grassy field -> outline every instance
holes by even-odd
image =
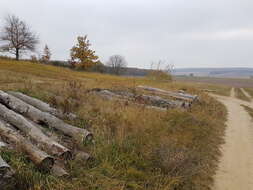
[[[200,90],[205,91],[205,90],[209,90],[213,92],[212,93],[219,95],[226,96],[230,96],[231,86],[229,85],[224,84],[216,82],[216,84],[214,81],[210,80],[210,81],[203,77],[204,78],[198,77],[175,77],[175,80],[179,82],[193,85]]]
[[[9,189],[30,190],[112,190],[116,189],[129,190],[135,189],[140,190],[144,189],[165,190],[206,190],[210,187],[220,154],[219,147],[223,142],[223,138],[225,127],[226,110],[223,105],[201,92],[201,87],[195,84],[180,82],[159,82],[144,78],[120,77],[94,73],[78,72],[63,68],[26,62],[19,62],[4,60],[0,60],[0,90],[17,90],[46,101],[62,109],[72,111],[80,117],[74,121],[66,121],[80,127],[84,126],[94,133],[95,142],[87,145],[80,145],[82,149],[90,153],[95,159],[87,163],[79,161],[69,161],[66,168],[70,174],[70,178],[57,178],[45,173],[39,172],[25,155],[17,151],[11,150],[2,150],[1,155],[16,171],[16,180],[11,184]],[[173,109],[166,112],[159,111],[119,101],[108,101],[86,91],[92,88],[105,88],[135,91],[136,85],[146,85],[173,90],[183,89],[190,93],[200,95],[200,102],[196,103],[190,110]]]
[[[250,98],[247,97],[240,88],[235,88],[235,94],[236,98],[246,101],[250,101]]]
[[[224,78],[206,77],[193,77],[183,76],[179,76],[177,77],[176,77],[178,81],[185,81],[197,83],[211,84],[216,85],[221,85],[230,87],[243,88],[253,88],[253,79],[234,78]]]

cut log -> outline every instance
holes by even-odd
[[[217,90],[206,89],[202,89],[202,91],[207,92],[212,92],[210,93],[214,92],[217,92]]]
[[[4,138],[8,139],[8,141],[16,146],[20,147],[29,157],[31,160],[37,167],[46,171],[48,171],[53,167],[54,163],[54,158],[50,156],[46,153],[40,150],[34,145],[26,139],[16,131],[8,127],[7,126],[6,122],[0,120],[0,136],[4,137]]]
[[[171,100],[165,99],[158,96],[144,95],[136,95],[132,93],[128,92],[113,92],[109,90],[105,89],[96,89],[95,92],[101,96],[107,99],[117,98],[118,99],[124,99],[137,102],[138,104],[149,105],[151,105],[151,107],[149,106],[149,108],[155,108],[155,107],[160,108],[173,108],[177,107],[188,108],[192,105],[190,104],[192,103],[183,101]]]
[[[141,101],[143,101],[143,103],[151,104],[151,105],[164,108],[169,108],[182,107],[187,108],[191,105],[185,102],[179,101],[174,101],[165,99],[158,96],[142,95],[140,95],[136,97],[136,100]]]
[[[172,97],[176,99],[187,101],[195,101],[198,97],[197,95],[193,95],[185,93],[180,92],[178,93],[165,90],[164,90],[157,88],[150,87],[146,86],[139,86],[136,88],[138,88],[149,91],[158,93],[162,95],[166,95]]]
[[[76,161],[77,160],[81,160],[86,162],[91,160],[94,159],[90,156],[91,155],[87,153],[82,151],[78,151],[75,156]]]
[[[7,122],[13,125],[23,132],[23,133],[27,135],[41,147],[45,148],[48,152],[52,153],[54,156],[58,156],[66,159],[71,157],[71,153],[70,150],[58,143],[54,141],[43,133],[40,129],[33,125],[33,123],[29,121],[21,115],[11,110],[4,106],[5,105],[0,104],[0,116]]]
[[[72,120],[77,118],[77,116],[75,114],[71,113],[64,113],[60,110],[58,110],[50,106],[49,104],[42,101],[38,99],[31,97],[19,92],[15,92],[12,91],[8,92],[8,93],[16,97],[40,110],[44,112],[47,112],[55,116],[63,119],[65,118],[72,119]]]
[[[79,142],[88,142],[92,140],[93,136],[88,130],[82,128],[78,128],[73,126],[66,123],[54,116],[46,112],[41,111],[33,106],[28,104],[23,101],[19,99],[0,90],[0,102],[2,103],[11,109],[21,114],[35,122],[41,124],[41,123],[45,124],[50,127],[54,128],[62,132],[66,135],[71,137]]]
[[[56,164],[55,164],[51,170],[51,174],[57,177],[68,177],[69,175],[66,171],[63,166],[60,166],[62,165],[58,163]]]

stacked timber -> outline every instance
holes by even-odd
[[[138,86],[137,88],[153,92],[159,94],[169,96],[176,99],[186,101],[193,102],[191,101],[195,101],[199,98],[198,97],[197,95],[193,95],[183,92],[184,91],[174,92],[170,91],[157,88],[146,86]]]
[[[8,93],[25,102],[44,112],[47,112],[57,117],[64,119],[64,118],[73,119],[77,118],[77,116],[75,114],[71,113],[65,113],[62,111],[54,108],[49,105],[49,104],[35,98],[31,97],[19,92],[15,92],[11,91]]]
[[[113,99],[126,100],[134,102],[135,104],[148,106],[146,107],[149,108],[153,108],[158,110],[165,111],[170,108],[188,108],[190,107],[192,102],[188,100],[190,99],[185,97],[184,96],[183,100],[176,100],[168,99],[155,95],[135,94],[130,92],[122,91],[118,91],[106,89],[101,89],[95,88],[97,89],[90,90],[90,92],[94,92],[99,95],[107,99]],[[184,100],[188,99],[187,100],[187,101]]]
[[[86,161],[91,158],[89,154],[85,152],[73,150],[67,145],[61,143],[61,138],[56,138],[60,135],[63,135],[70,140],[79,143],[85,143],[91,141],[93,137],[92,133],[84,128],[79,128],[66,123],[59,118],[66,118],[64,113],[52,107],[48,104],[37,99],[30,97],[19,92],[9,92],[7,93],[0,90],[0,152],[2,146],[9,145],[13,148],[20,150],[36,165],[38,169],[48,172],[50,172],[54,175],[59,176],[66,176],[69,174],[65,171],[64,166],[65,160],[73,159],[75,156],[79,159]],[[8,179],[12,177],[11,168],[0,156],[0,186]],[[77,117],[73,114],[66,115],[69,119]],[[49,128],[55,130],[47,130]],[[3,143],[1,139],[5,139]]]

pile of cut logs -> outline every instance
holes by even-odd
[[[63,135],[76,142],[85,142],[92,141],[93,135],[87,130],[83,128],[79,128],[66,123],[62,119],[67,118],[65,117],[72,119],[76,117],[74,114],[66,114],[52,107],[48,104],[39,100],[18,92],[4,92],[0,90],[0,152],[3,146],[14,148],[19,147],[39,169],[50,172],[55,175],[60,176],[68,175],[64,168],[64,160],[72,159],[76,156],[87,161],[90,157],[88,153],[80,151],[73,151],[65,145],[61,144],[61,141],[58,135]],[[10,178],[12,177],[14,172],[11,168],[0,156],[0,186]],[[56,133],[51,132],[55,130]],[[50,128],[52,130],[46,130]]]
[[[97,88],[90,90],[90,92],[94,92],[99,95],[105,98],[110,100],[114,99],[123,100],[127,100],[133,102],[138,105],[145,105],[146,107],[164,111],[171,108],[186,108],[186,109],[191,107],[191,105],[199,99],[197,95],[193,95],[183,92],[185,91],[174,92],[152,87],[144,86],[138,86],[137,89],[152,92],[152,95],[149,95],[141,93],[134,93],[125,91],[121,91],[105,89],[101,89]],[[163,97],[160,96],[162,95]]]

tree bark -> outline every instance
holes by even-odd
[[[165,95],[170,96],[176,99],[187,101],[194,101],[199,97],[196,95],[192,95],[184,93],[178,93],[164,90],[157,88],[150,87],[146,86],[140,86],[136,87],[144,90],[155,92],[163,95]]]
[[[19,60],[19,50],[20,49],[16,48],[16,54],[15,52],[16,58],[16,60]]]
[[[50,156],[46,153],[40,150],[16,131],[8,127],[7,126],[6,122],[0,120],[0,136],[4,137],[4,138],[8,139],[9,142],[21,148],[25,153],[29,155],[29,157],[31,160],[37,167],[46,171],[50,171],[54,164],[54,158]]]
[[[6,93],[0,90],[0,102],[17,112],[29,118],[35,122],[41,124],[41,123],[45,124],[50,127],[54,128],[64,133],[64,134],[73,138],[79,142],[84,142],[91,141],[93,137],[93,135],[87,130],[82,128],[78,128],[73,126],[66,123],[54,116],[46,112],[43,112],[36,108],[13,96]]]
[[[165,108],[174,108],[178,107],[187,108],[190,106],[187,102],[187,105],[185,102],[179,101],[174,101],[165,99],[158,96],[142,95],[140,95],[136,97],[136,100],[141,102],[145,104],[150,104],[154,106]]]
[[[21,115],[16,113],[13,111],[4,106],[5,105],[0,104],[0,115],[3,119],[16,127],[24,133],[30,137],[41,147],[45,147],[46,150],[56,156],[67,159],[71,157],[71,153],[70,150],[65,147],[54,141],[43,133],[42,131]]]
[[[51,170],[51,174],[54,176],[59,177],[68,177],[69,176],[69,172],[68,174],[64,168],[62,168],[64,167],[58,164],[55,164]]]
[[[67,117],[69,119],[74,119],[78,117],[75,114],[71,113],[64,113],[61,111],[51,107],[50,105],[38,99],[31,97],[19,92],[15,92],[12,91],[8,92],[8,93],[20,99],[28,104],[29,104],[40,110],[44,112],[47,112],[55,116],[63,119]]]

